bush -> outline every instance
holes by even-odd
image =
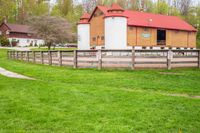
[[[5,37],[4,36],[0,36],[0,46],[10,46],[10,44],[9,40]]]

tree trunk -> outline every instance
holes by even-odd
[[[52,49],[51,48],[51,43],[48,43],[47,46],[48,46],[48,50]]]

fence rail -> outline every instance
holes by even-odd
[[[76,68],[96,68],[100,69],[105,68],[128,68],[132,69],[143,68],[160,68],[169,69],[181,67],[196,67],[200,68],[200,50],[135,50],[134,48],[131,50],[85,50],[63,51],[8,51],[7,55],[9,59],[19,60],[29,62],[52,65],[63,66],[70,66]]]

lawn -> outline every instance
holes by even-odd
[[[187,133],[198,133],[200,130],[200,100],[192,96],[200,96],[200,69],[180,69],[168,71],[169,70],[138,70],[134,71],[126,70],[105,70],[99,71],[95,69],[79,69],[75,70],[71,68],[37,65],[35,64],[9,60],[6,59],[6,50],[0,50],[0,66],[12,71],[38,79],[33,81],[18,79],[8,78],[0,75],[0,132],[55,132],[78,133],[130,133],[134,132],[145,133],[176,133],[180,132]]]

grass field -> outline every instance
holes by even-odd
[[[34,81],[23,80],[21,79],[8,78],[0,75],[0,132],[32,132],[36,133],[45,132],[87,133],[146,133],[177,133],[181,132],[186,133],[200,133],[200,99],[192,97],[195,96],[200,96],[200,69],[180,69],[168,71],[166,70],[138,70],[134,71],[126,70],[104,70],[100,71],[93,69],[79,69],[75,70],[71,68],[57,67],[37,65],[34,64],[8,60],[6,58],[6,50],[0,50],[0,66],[12,71],[38,79]]]

